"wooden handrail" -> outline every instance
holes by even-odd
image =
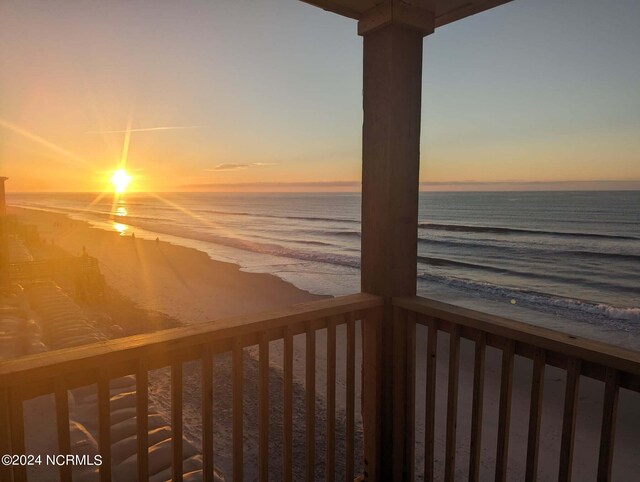
[[[293,336],[306,336],[306,357],[305,378],[309,390],[305,399],[305,426],[315,426],[315,330],[326,329],[327,397],[326,477],[330,481],[334,477],[336,325],[346,325],[346,400],[348,411],[344,436],[346,478],[354,477],[355,357],[355,320],[366,320],[373,327],[385,301],[380,297],[362,293],[301,304],[265,313],[248,315],[45,353],[0,363],[0,398],[8,400],[9,412],[0,415],[11,420],[11,445],[15,453],[24,453],[23,425],[22,401],[44,393],[56,393],[59,440],[67,447],[69,437],[65,422],[69,417],[65,393],[75,387],[98,382],[98,418],[100,451],[107,463],[101,468],[101,479],[110,480],[111,457],[109,380],[131,373],[136,374],[139,449],[147,446],[148,371],[165,366],[171,366],[173,439],[181,441],[182,367],[186,360],[200,359],[204,378],[202,389],[204,467],[205,479],[213,479],[212,397],[212,356],[225,351],[233,355],[233,391],[234,477],[242,475],[243,408],[243,347],[258,345],[260,366],[259,407],[260,478],[266,480],[268,473],[268,400],[269,340],[283,340],[284,452],[284,479],[292,480]],[[423,298],[393,298],[396,329],[407,329],[407,358],[415,358],[415,324],[425,325],[428,331],[425,394],[425,474],[434,475],[433,447],[434,409],[436,390],[437,332],[449,332],[448,376],[445,480],[453,480],[456,472],[456,426],[461,338],[474,340],[475,346],[470,480],[477,480],[481,454],[479,441],[482,430],[482,407],[485,346],[500,348],[502,359],[496,476],[497,480],[505,480],[508,455],[509,417],[512,393],[514,355],[521,355],[534,360],[526,470],[527,480],[535,480],[540,432],[542,385],[545,365],[562,367],[571,376],[565,399],[560,478],[570,478],[579,377],[583,375],[606,381],[602,439],[611,442],[615,435],[615,416],[619,386],[640,391],[640,353],[556,331]],[[599,453],[599,470],[605,479],[610,476],[613,456],[612,444],[605,443]],[[414,472],[414,428],[407,426],[405,464],[409,478]],[[315,430],[306,435],[307,475],[314,475],[315,462]],[[183,473],[181,442],[173,445],[173,476],[178,481]],[[371,417],[377,385],[364,386],[365,416]],[[137,473],[148,475],[149,461],[146,453],[140,460]],[[407,378],[415,379],[415,361],[409,360]],[[414,396],[406,406],[408,413],[415,413]],[[363,338],[363,343],[373,349],[377,341]],[[406,423],[415,424],[414,417],[409,416]]]
[[[482,331],[500,337],[579,359],[623,371],[632,374],[640,376],[640,352],[635,351],[557,331],[502,317],[476,311],[433,300],[417,297],[394,299],[394,305],[404,309],[473,329]]]
[[[133,436],[137,453],[136,474],[145,479],[159,470],[157,457],[149,447],[156,420],[151,425],[149,401],[149,371],[163,367],[170,367],[170,437],[160,443],[170,442],[170,466],[163,468],[173,480],[179,481],[199,464],[190,454],[193,448],[184,437],[183,414],[184,367],[187,360],[199,360],[201,369],[202,453],[198,470],[202,470],[204,480],[214,480],[214,406],[213,401],[214,355],[225,353],[232,356],[231,371],[232,472],[234,480],[243,478],[245,408],[245,347],[257,346],[259,367],[259,430],[257,434],[261,461],[258,467],[261,481],[268,478],[269,436],[269,341],[283,341],[283,480],[294,480],[294,453],[294,335],[305,335],[307,348],[314,346],[306,355],[306,379],[315,382],[316,352],[315,347],[316,331],[325,330],[327,335],[326,350],[327,375],[326,386],[326,474],[329,481],[341,472],[334,457],[335,442],[340,431],[345,444],[344,474],[351,481],[362,466],[355,466],[356,329],[375,317],[384,301],[379,297],[362,293],[296,305],[265,313],[235,317],[223,320],[45,353],[0,363],[0,400],[7,400],[6,406],[0,407],[0,421],[7,420],[8,440],[7,453],[25,454],[25,430],[24,401],[53,392],[55,396],[58,447],[65,453],[73,452],[70,433],[71,412],[68,400],[68,393],[78,387],[97,384],[97,414],[94,434],[103,463],[99,469],[100,480],[108,481],[119,472],[130,469],[122,459],[122,448],[117,445]],[[345,372],[350,379],[346,381],[346,426],[341,431],[336,424],[336,371],[337,325],[344,329],[346,340],[340,351],[346,351]],[[127,394],[128,403],[135,405],[135,417],[128,411],[126,420],[135,419],[133,428],[112,430],[115,425],[113,414],[122,404],[117,385],[111,384],[117,379],[136,395]],[[305,397],[305,405],[311,411],[306,416],[306,425],[316,425],[315,398]],[[306,436],[305,460],[315,462],[316,439]],[[27,474],[23,467],[12,467],[14,480],[27,480]],[[65,466],[60,471],[61,480],[71,481],[71,471]],[[313,475],[315,468],[313,464],[305,470]],[[131,388],[131,375],[135,375],[135,388]]]
[[[242,346],[258,343],[258,335],[262,332],[267,332],[275,339],[279,337],[277,330],[289,326],[291,336],[305,332],[304,322],[313,322],[317,320],[322,324],[322,319],[340,314],[376,308],[382,305],[382,298],[364,293],[298,304],[285,308],[268,312],[240,316],[156,332],[37,354],[0,362],[0,386],[5,387],[31,384],[35,382],[48,380],[65,373],[88,372],[116,364],[121,364],[136,361],[141,358],[153,359],[154,355],[160,356],[169,352],[184,351],[210,343],[221,342],[239,338]],[[192,358],[201,357],[199,353]],[[156,368],[151,364],[148,369]],[[165,367],[167,363],[158,363]],[[189,359],[188,353],[184,356]]]
[[[444,481],[453,481],[456,477],[456,431],[458,412],[458,383],[460,371],[460,337],[474,342],[474,355],[471,425],[469,445],[469,480],[479,480],[482,436],[482,415],[486,346],[500,349],[501,363],[495,463],[495,481],[506,481],[509,458],[509,438],[514,379],[514,354],[533,360],[526,461],[523,480],[532,481],[537,479],[545,365],[558,367],[566,371],[566,376],[559,459],[558,480],[571,481],[573,454],[575,445],[580,378],[586,376],[605,382],[600,448],[597,472],[599,480],[611,480],[619,387],[623,387],[640,393],[640,353],[604,343],[428,299],[413,297],[394,299],[395,326],[405,327],[412,346],[407,349],[407,357],[415,359],[415,324],[424,325],[428,332],[426,347],[427,355],[427,369],[425,389],[424,478],[431,481],[434,477],[435,367],[437,359],[436,344],[439,331],[449,332],[448,362],[443,356],[439,361],[448,365],[448,379],[444,474]],[[414,427],[406,427],[406,445],[415,447]],[[413,374],[410,383],[415,383]],[[411,413],[416,411],[411,404]],[[413,465],[413,460],[404,463]]]

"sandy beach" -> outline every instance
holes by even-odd
[[[146,240],[90,227],[87,223],[73,220],[63,215],[31,210],[12,208],[22,222],[36,225],[43,239],[73,254],[81,254],[83,249],[100,260],[100,265],[107,282],[112,288],[141,306],[164,313],[185,323],[202,323],[229,316],[265,310],[320,298],[297,288],[272,275],[244,273],[235,265],[212,260],[204,253],[162,241]],[[596,468],[602,404],[602,383],[583,378],[580,391],[574,474],[575,480],[587,480]],[[539,480],[556,480],[557,476],[565,379],[564,372],[549,368],[545,377],[545,402],[539,474]],[[615,480],[635,480],[630,475],[640,471],[640,435],[634,428],[640,424],[639,396],[622,389],[621,396],[614,475]],[[531,362],[517,359],[514,374],[513,411],[510,445],[509,480],[518,481],[524,468],[531,370]],[[492,480],[497,428],[497,409],[499,401],[500,354],[488,349],[484,410],[482,480]],[[458,462],[457,478],[466,478],[469,452],[468,442],[473,373],[473,343],[463,342],[461,346],[461,372],[459,397]],[[442,475],[444,459],[444,423],[446,418],[447,334],[439,341],[438,396],[436,411],[436,471]],[[186,433],[199,445],[199,368],[186,367],[185,406]],[[303,454],[304,424],[303,396],[304,339],[296,336],[295,375],[298,382],[295,391],[296,460]],[[274,343],[271,355],[272,369],[272,405],[275,411],[273,434],[278,432],[277,416],[281,417],[281,343]],[[256,365],[250,349],[245,354],[245,368],[248,380],[245,410],[250,424],[252,409],[257,404],[255,383]],[[216,370],[222,375],[216,379],[216,390],[222,395],[216,404],[221,413],[229,413],[230,377],[225,372],[228,362],[216,359]],[[169,410],[168,379],[164,373],[152,374],[151,394],[158,408]],[[224,472],[231,459],[229,447],[223,440],[231,435],[230,424],[218,419],[216,431],[224,436],[215,444],[220,456],[217,460]],[[424,404],[424,345],[419,341],[417,348],[417,406]],[[416,415],[416,467],[422,472],[424,413],[419,409]],[[318,335],[317,393],[322,395],[325,384],[324,339],[322,334]],[[257,470],[257,456],[254,445],[250,441],[246,448],[248,477]],[[338,367],[343,366],[343,337],[338,333]],[[323,427],[323,401],[319,395],[317,425]],[[280,460],[281,439],[273,439],[275,460]],[[343,394],[341,388],[337,392],[338,418],[343,405]],[[342,370],[338,368],[338,387],[345,385]],[[319,455],[323,449],[321,429],[318,434]],[[426,340],[425,334],[419,329],[417,340]],[[272,474],[277,480],[279,467],[274,467]]]
[[[10,208],[9,213],[17,215],[21,222],[37,226],[40,236],[48,243],[53,243],[73,255],[81,255],[84,247],[88,254],[99,259],[101,270],[108,284],[117,291],[143,307],[159,311],[187,323],[200,323],[231,316],[253,313],[321,298],[301,290],[272,275],[242,272],[237,265],[213,260],[205,253],[166,242],[136,238],[129,233],[124,237],[114,230],[110,232],[92,227],[86,222],[73,220],[65,215],[28,209]]]

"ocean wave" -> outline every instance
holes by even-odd
[[[356,238],[361,238],[361,233],[360,231],[352,230],[343,230],[339,231],[331,230],[326,230],[328,231],[323,231],[324,234],[343,237]]]
[[[497,267],[480,264],[470,263],[443,258],[428,256],[418,256],[418,262],[431,266],[446,266],[476,269],[481,269],[499,273],[511,273],[511,271],[506,269]]]
[[[206,242],[257,253],[298,260],[331,264],[341,266],[356,268],[360,267],[359,257],[336,253],[331,253],[320,251],[308,251],[290,248],[279,244],[258,242],[245,239],[195,231],[182,228],[178,229],[170,225],[165,225],[156,223],[152,225],[145,225],[145,223],[140,223],[135,226],[160,234],[164,234],[193,240]],[[308,244],[314,244],[311,240]]]
[[[312,221],[327,222],[343,224],[350,224],[359,223],[359,220],[355,220],[325,217],[305,216],[280,215],[261,213],[256,213],[237,211],[227,211],[203,209],[195,209],[195,213],[202,213],[220,215],[254,217],[259,218]],[[23,207],[37,209],[44,211],[81,214],[87,216],[97,216],[106,217],[115,215],[111,210],[111,203],[103,209],[90,209],[86,206],[75,208],[61,206],[57,206],[53,208],[45,204],[22,202],[18,207]],[[164,218],[135,215],[127,215],[127,219],[137,219],[153,221],[160,221]],[[127,207],[135,205],[145,205],[145,209],[157,209],[157,206],[140,203],[132,203],[128,202],[122,206]],[[163,210],[175,211],[175,209],[169,209],[165,206],[158,206]]]
[[[424,229],[457,232],[489,233],[502,234],[530,234],[535,235],[558,236],[588,238],[600,238],[622,240],[640,240],[640,237],[594,233],[572,232],[538,230],[514,228],[483,226],[448,224],[426,223],[419,223],[418,227]]]
[[[522,279],[552,281],[564,283],[576,286],[583,286],[619,292],[627,292],[633,294],[639,293],[637,286],[628,286],[618,283],[611,283],[604,281],[600,281],[589,278],[563,275],[553,273],[548,271],[537,272],[529,270],[526,271],[483,264],[466,262],[436,257],[418,256],[418,262],[430,266],[438,266],[458,268],[462,268],[466,270],[475,270],[510,276],[516,277]],[[530,267],[535,268],[535,264]]]
[[[627,261],[631,261],[640,262],[640,255],[629,254],[623,253],[613,253],[601,252],[585,251],[576,250],[572,251],[557,251],[556,253],[561,255],[565,255],[578,257],[601,258],[606,258],[622,260]]]
[[[255,213],[239,211],[225,211],[204,209],[202,210],[198,210],[198,212],[220,215],[243,216],[247,216],[261,218],[280,219],[293,220],[314,221],[340,223],[359,223],[360,220],[311,216],[273,215],[275,214]]]
[[[506,256],[522,255],[529,256],[533,254],[542,255],[553,257],[562,257],[617,260],[621,261],[640,262],[640,254],[599,251],[556,249],[528,244],[525,246],[518,246],[499,244],[495,242],[483,242],[470,239],[459,239],[455,240],[445,239],[435,239],[419,237],[418,242],[424,245],[434,245],[443,246],[446,248],[462,248],[472,250],[488,250],[486,249],[498,250]],[[507,252],[512,254],[507,255]]]
[[[294,249],[273,243],[263,243],[240,238],[216,235],[216,234],[194,231],[187,228],[164,224],[158,219],[139,216],[128,216],[121,218],[114,217],[114,220],[120,221],[128,225],[144,229],[157,234],[164,234],[199,241],[203,241],[252,252],[306,261],[325,263],[348,267],[359,268],[360,264],[359,257],[315,251],[312,252]],[[75,209],[59,207],[46,209],[33,206],[27,208],[41,211],[54,212],[65,214],[78,213],[87,214],[86,210]],[[334,245],[330,243],[316,240],[290,239],[290,241],[303,245],[328,247]],[[108,216],[94,216],[102,221],[112,218]],[[95,212],[101,214],[105,213]]]
[[[451,287],[481,294],[490,299],[507,300],[516,299],[519,304],[544,312],[550,312],[575,319],[578,313],[588,320],[600,321],[606,325],[621,323],[620,328],[628,331],[635,322],[635,332],[640,326],[640,308],[623,308],[610,305],[579,300],[476,281],[429,273],[419,277]],[[226,246],[247,251],[297,260],[322,263],[358,269],[360,265],[359,253],[348,255],[341,252],[328,252],[320,248],[316,250],[284,246],[275,242],[258,242],[246,239],[191,230],[165,223],[153,218],[127,216],[125,223],[156,233],[163,234]],[[422,255],[418,260],[432,265],[453,266],[457,265],[463,268],[488,269],[498,273],[508,273],[508,269]],[[549,250],[553,255],[591,257],[600,257],[607,256],[625,261],[639,261],[640,256],[621,253],[602,253],[594,251],[561,251]],[[343,236],[356,239],[360,237],[360,232],[355,229],[338,229],[312,230],[301,227],[297,235],[316,233],[331,236]],[[473,230],[486,229],[497,229],[508,232],[565,235],[608,237],[612,236],[581,233],[563,233],[503,228],[486,228],[471,226]],[[47,209],[44,210],[86,215],[85,210],[64,208]],[[322,241],[308,240],[305,244],[321,246]],[[528,246],[525,250],[539,252],[542,248]],[[305,241],[288,238],[285,242],[305,243]],[[421,242],[442,242],[439,240],[432,240],[421,238]],[[330,218],[315,217],[314,220],[334,220]],[[434,226],[453,226],[465,228],[464,226],[442,224]],[[493,245],[494,249],[503,250],[503,246]],[[104,219],[103,211],[96,217]],[[508,247],[504,249],[521,249],[514,247]],[[278,218],[284,216],[272,216]]]
[[[483,297],[499,301],[508,301],[515,300],[517,304],[523,307],[560,316],[571,319],[590,322],[595,325],[602,326],[627,332],[636,332],[640,326],[640,307],[619,307],[607,304],[554,295],[535,291],[503,286],[462,278],[425,273],[418,276],[420,279],[445,285],[449,287],[475,293],[482,293]]]
[[[296,238],[289,240],[293,242],[304,245],[317,246],[335,246],[331,243],[315,240],[308,240]]]

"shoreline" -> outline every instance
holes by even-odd
[[[418,279],[418,294],[424,297],[507,318],[635,350],[640,350],[639,322],[640,310],[636,305],[613,305],[584,298],[563,296],[542,291],[522,290],[498,284],[494,285],[463,278],[441,279],[432,274],[434,278],[426,283]],[[314,296],[337,296],[359,291],[359,272],[343,273],[339,270],[327,274],[320,280],[311,267],[309,272],[302,271],[305,261],[284,258],[280,261],[270,253],[264,254],[217,242],[179,234],[165,225],[156,226],[136,223],[127,225],[127,238],[135,231],[138,239],[154,240],[156,236],[172,245],[194,249],[205,254],[215,262],[230,263],[238,267],[242,273],[257,273],[270,275]],[[85,219],[70,212],[51,210],[41,207],[23,207],[14,205],[13,209],[40,213],[44,216],[63,216],[71,222],[82,222],[95,229],[114,233],[113,221]],[[282,263],[293,262],[293,268],[281,269]],[[206,317],[200,317],[196,322],[207,321]],[[327,265],[329,272],[336,266]],[[418,278],[429,278],[425,273]],[[103,270],[108,274],[109,264]],[[192,312],[191,317],[200,316]],[[234,315],[223,313],[219,316]]]
[[[227,317],[253,313],[325,298],[300,289],[274,275],[263,273],[250,273],[242,271],[240,266],[234,263],[213,260],[206,252],[160,240],[154,241],[108,231],[91,225],[88,221],[74,220],[65,214],[11,206],[7,213],[14,214],[23,223],[37,226],[41,240],[53,244],[73,255],[80,255],[85,247],[88,254],[99,259],[101,271],[108,285],[143,308],[162,312],[185,323],[201,323]]]

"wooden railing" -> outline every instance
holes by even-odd
[[[98,471],[102,481],[113,479],[111,414],[115,402],[109,391],[115,380],[128,375],[135,376],[135,468],[139,481],[149,477],[151,371],[167,367],[170,377],[170,404],[171,462],[170,479],[182,481],[185,438],[183,389],[186,363],[199,365],[201,401],[201,472],[203,480],[214,480],[215,455],[213,422],[223,417],[230,419],[231,468],[226,475],[233,480],[243,480],[247,464],[256,463],[258,479],[268,480],[273,465],[282,466],[281,480],[315,480],[321,471],[325,480],[365,478],[376,479],[375,466],[390,455],[383,452],[367,463],[366,456],[374,453],[379,432],[360,432],[360,412],[366,430],[380,396],[372,332],[379,323],[385,300],[371,295],[359,294],[298,305],[269,313],[246,316],[40,354],[0,363],[0,453],[24,454],[27,448],[25,401],[49,394],[55,402],[51,415],[57,421],[53,444],[61,454],[69,453],[72,444],[69,423],[74,414],[68,398],[79,387],[96,386],[97,439],[103,462]],[[570,481],[575,448],[579,390],[585,377],[603,385],[602,405],[599,409],[600,437],[595,459],[597,480],[611,480],[616,432],[616,417],[621,389],[640,394],[640,354],[635,352],[562,333],[417,297],[392,300],[396,328],[406,329],[407,380],[406,421],[403,432],[405,480],[536,480],[541,475],[540,450],[545,438],[545,381],[552,370],[564,371],[563,399],[559,405],[560,434],[553,479]],[[282,435],[281,460],[270,457],[274,426],[270,426],[273,396],[270,375],[275,343],[282,347],[282,356],[274,362],[282,366],[282,422],[274,428]],[[246,394],[251,381],[245,374],[248,350],[257,364],[257,396],[255,437],[257,449],[251,460],[247,455]],[[231,414],[217,414],[214,405],[214,358],[224,354],[231,358],[230,381]],[[529,360],[525,413],[525,450],[519,455],[513,448],[513,428],[523,421],[511,419],[523,397],[514,396],[523,377],[517,366],[523,360]],[[0,467],[0,480],[25,481],[28,473],[24,466]],[[483,418],[492,386],[496,389],[496,416]],[[324,450],[319,450],[317,404],[322,403]],[[72,480],[71,467],[60,468],[60,480]],[[461,395],[467,390],[470,402],[466,414]],[[362,360],[365,371],[362,390],[359,384]],[[486,443],[486,433],[495,431],[491,445]],[[345,419],[336,424],[339,408],[343,409]],[[302,401],[293,397],[304,386]],[[316,343],[318,337],[326,338],[326,345]],[[499,368],[493,372],[489,369],[493,361]],[[295,434],[304,425],[304,437]],[[345,469],[336,472],[338,460]],[[387,343],[383,333],[378,341]],[[394,417],[381,412],[379,417]],[[629,449],[618,443],[617,449]],[[293,422],[303,412],[305,417]]]
[[[561,425],[559,453],[555,457],[555,474],[545,477],[565,481],[571,480],[574,453],[580,379],[586,377],[604,382],[602,396],[601,423],[597,468],[592,477],[600,481],[611,480],[617,412],[620,388],[640,393],[640,353],[559,332],[434,301],[417,298],[394,299],[394,322],[405,324],[407,332],[407,361],[410,383],[409,394],[415,393],[416,353],[422,353],[426,374],[418,379],[424,382],[424,394],[407,397],[406,461],[411,479],[452,481],[467,478],[471,481],[481,480],[480,466],[495,465],[492,477],[497,481],[507,480],[507,465],[510,480],[538,481],[540,446],[545,434],[541,432],[546,367],[555,367],[566,372],[563,404],[559,406]],[[526,413],[528,403],[528,427],[523,438],[526,442],[526,460],[519,465],[509,455],[514,383],[514,359],[519,357],[532,360],[530,395],[524,408]],[[483,403],[485,399],[487,347],[498,348],[500,370],[496,445],[490,448],[482,447],[483,421]],[[466,348],[473,344],[473,358],[466,349],[472,387],[467,388],[471,403],[470,418],[463,442],[468,445],[468,466],[461,469],[455,458],[461,453],[459,396],[461,371],[461,340],[465,340]],[[435,439],[437,397],[442,397],[446,413],[443,443]],[[424,433],[416,438],[416,412],[424,416]],[[420,447],[425,462],[415,471],[416,447]],[[438,342],[443,336],[448,339],[448,349],[438,350]],[[436,468],[436,448],[445,453]],[[640,434],[640,426],[623,428]],[[446,390],[437,391],[436,386],[441,386],[446,382]],[[447,374],[442,373],[439,365],[445,365]],[[638,416],[633,416],[631,422],[638,424]],[[425,401],[416,408],[416,399]],[[523,471],[515,474],[514,466]]]
[[[172,480],[182,481],[183,417],[183,366],[187,361],[199,361],[201,372],[201,396],[203,480],[214,479],[214,436],[212,424],[215,417],[212,392],[213,356],[229,352],[232,357],[232,480],[243,480],[244,442],[243,398],[244,386],[243,354],[248,347],[256,349],[259,366],[258,469],[260,481],[267,480],[269,459],[269,379],[270,341],[283,340],[283,432],[282,463],[284,480],[293,480],[293,446],[294,335],[304,335],[304,358],[306,441],[304,465],[308,479],[313,479],[317,463],[324,462],[326,481],[335,479],[336,417],[336,346],[343,347],[345,398],[344,460],[346,481],[357,477],[354,460],[362,460],[361,454],[356,454],[355,434],[357,390],[356,381],[356,340],[362,324],[379,313],[382,302],[380,298],[365,293],[303,304],[268,313],[239,317],[51,352],[0,363],[0,454],[25,454],[25,401],[52,393],[56,399],[53,417],[57,420],[57,454],[68,454],[71,448],[69,395],[71,390],[97,384],[98,445],[102,460],[100,480],[112,479],[112,461],[110,381],[129,375],[135,375],[137,454],[137,480],[147,480],[149,474],[148,441],[149,373],[153,370],[170,366]],[[320,330],[326,338],[326,396],[325,461],[316,456],[316,335]],[[25,466],[0,467],[0,480],[27,481]],[[71,467],[65,466],[59,468],[61,481],[72,480]],[[346,339],[336,343],[336,330],[340,325]]]

